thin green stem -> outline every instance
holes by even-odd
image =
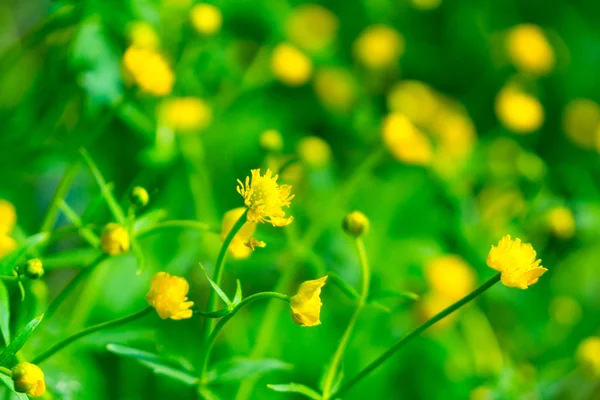
[[[340,364],[346,349],[359,316],[366,303],[368,296],[370,281],[370,269],[362,238],[358,237],[356,240],[357,251],[361,268],[362,283],[360,296],[358,304],[340,341],[329,367],[324,383],[323,390],[323,399],[330,399],[329,395],[334,383],[338,370]]]
[[[440,312],[419,326],[414,330],[399,340],[381,355],[342,386],[339,390],[332,394],[329,398],[338,398],[350,389],[386,361],[405,345],[428,328],[468,303],[486,291],[500,280],[500,274],[498,273],[469,294]]]
[[[143,309],[127,316],[88,327],[56,344],[44,352],[35,357],[31,362],[38,365],[68,345],[81,338],[101,330],[119,326],[130,322],[140,318],[150,313],[154,309],[150,306],[148,306]]]
[[[15,281],[19,280],[19,278],[18,276],[6,275],[0,275],[0,280]]]
[[[6,367],[0,366],[0,373],[1,373],[10,377],[12,377],[12,371]]]
[[[286,295],[275,292],[261,292],[249,296],[244,299],[234,307],[231,311],[218,321],[204,345],[205,349],[201,365],[201,376],[204,384],[207,368],[210,357],[211,351],[218,335],[228,321],[243,307],[255,301],[263,299],[276,299],[289,302],[290,298]]]
[[[137,238],[141,238],[149,236],[158,233],[163,230],[174,229],[187,229],[196,231],[201,232],[208,232],[213,230],[209,224],[199,222],[191,220],[172,220],[170,221],[165,221],[144,229],[138,231],[134,234]]]
[[[50,204],[44,217],[40,230],[40,232],[51,232],[59,213],[61,203],[64,199],[71,185],[81,166],[81,162],[77,161],[70,164],[66,169],[51,200]]]

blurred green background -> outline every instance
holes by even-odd
[[[256,167],[276,169],[289,162],[280,180],[293,186],[292,225],[282,228],[259,225],[257,236],[268,244],[245,259],[228,258],[223,288],[232,294],[239,278],[246,295],[276,288],[292,296],[300,282],[333,271],[355,287],[359,282],[359,267],[353,243],[340,229],[343,216],[356,208],[368,216],[372,226],[365,240],[373,271],[372,294],[409,290],[421,296],[417,302],[389,298],[363,312],[344,358],[343,373],[348,379],[419,323],[493,274],[484,262],[490,247],[507,233],[532,243],[549,272],[525,292],[497,285],[455,316],[432,328],[348,393],[344,399],[600,399],[600,351],[577,350],[584,339],[599,335],[600,183],[600,4],[596,1],[477,1],[423,0],[302,3],[267,0],[197,3],[192,0],[58,1],[0,2],[0,197],[15,205],[18,224],[10,234],[18,243],[37,232],[67,166],[82,162],[78,150],[85,147],[124,207],[132,186],[144,186],[151,195],[144,224],[154,224],[157,218],[198,220],[211,226],[211,232],[167,231],[139,240],[146,268],[138,277],[139,251],[112,258],[101,266],[31,338],[23,352],[29,358],[83,327],[142,309],[150,277],[159,270],[187,277],[191,285],[190,298],[203,308],[210,289],[197,263],[212,271],[220,245],[220,224],[225,211],[244,205],[234,187]],[[153,315],[134,324],[96,334],[66,348],[43,364],[50,399],[133,399],[196,398],[196,389],[105,349],[112,342],[174,358],[193,368],[198,362],[202,318],[164,322]],[[308,329],[294,325],[285,306],[257,303],[242,311],[226,326],[215,348],[211,363],[250,356],[283,360],[294,368],[266,373],[253,385],[232,380],[213,387],[222,400],[295,398],[266,388],[266,384],[297,382],[316,388],[355,307],[333,284],[323,289],[322,326]],[[26,282],[23,302],[16,284],[5,282],[10,299],[10,326],[13,333],[41,312],[77,270],[88,265],[99,253],[79,237],[71,237],[50,245],[41,255],[47,274],[40,280]],[[82,166],[69,186],[65,201],[95,233],[113,219],[88,168]],[[54,228],[72,224],[62,212]],[[260,329],[272,324],[270,338]]]

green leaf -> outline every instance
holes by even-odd
[[[0,374],[0,382],[2,382],[7,388],[13,392],[17,399],[22,400],[29,400],[28,396],[27,395],[23,393],[19,393],[14,391],[14,386],[13,382],[11,378],[3,374]]]
[[[9,295],[5,285],[0,279],[0,334],[1,334],[5,344],[10,343],[10,328],[9,328],[10,310]]]
[[[293,368],[292,365],[276,359],[268,359],[256,360],[241,358],[234,358],[234,359],[218,363],[207,375],[207,382],[221,382],[240,381],[245,379],[249,379],[260,376],[266,373],[277,370],[289,370]]]
[[[84,268],[96,260],[101,254],[97,249],[87,247],[85,248],[81,248],[62,251],[42,259],[44,267],[44,269],[48,271],[61,268],[75,268],[79,269]]]
[[[203,399],[208,400],[220,400],[220,398],[213,392],[209,390],[209,388],[203,386],[199,388],[199,392]]]
[[[236,305],[240,303],[242,299],[242,292],[241,283],[239,279],[237,281],[237,285],[236,290],[233,301],[233,305]]]
[[[319,400],[322,398],[321,395],[314,390],[304,385],[296,383],[291,383],[287,384],[270,384],[266,386],[274,391],[281,392],[289,392],[301,394],[305,396],[314,400]]]
[[[233,305],[229,298],[228,297],[218,285],[211,279],[210,278],[206,272],[202,264],[199,264],[201,269],[212,287],[217,293],[222,300],[228,307],[232,307]]]
[[[151,369],[155,374],[167,376],[179,381],[188,385],[197,385],[200,381],[199,379],[181,365],[152,353],[116,344],[109,344],[106,346],[108,351],[121,356],[134,359]]]
[[[33,332],[37,327],[43,318],[44,314],[41,314],[28,323],[17,335],[13,341],[8,345],[0,355],[0,366],[7,366],[8,364],[19,350],[21,349],[28,339]]]

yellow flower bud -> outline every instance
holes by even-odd
[[[16,210],[12,203],[4,199],[0,199],[0,234],[9,235],[15,227],[17,219]]]
[[[300,140],[297,146],[297,152],[301,160],[310,166],[317,169],[327,166],[331,160],[331,148],[327,142],[321,138],[314,136],[309,136]]]
[[[21,362],[12,369],[12,375],[15,391],[26,394],[32,397],[39,397],[45,393],[46,388],[43,371],[36,365],[26,362]]]
[[[405,163],[410,164],[426,166],[430,165],[433,159],[433,151],[431,143],[427,137],[418,129],[417,129],[405,115],[400,113],[392,113],[386,117],[383,122],[382,131],[383,141],[385,145],[395,158]]]
[[[496,98],[495,105],[496,114],[501,123],[508,129],[519,134],[526,134],[535,132],[541,127],[544,121],[544,110],[538,99],[528,94],[513,86],[507,86],[500,91]]]
[[[35,258],[28,260],[25,264],[24,269],[24,273],[28,278],[33,279],[37,279],[43,276],[44,272],[43,265],[40,259]]]
[[[569,208],[563,207],[556,207],[551,209],[548,215],[548,223],[551,230],[554,235],[560,238],[565,239],[569,239],[574,235],[575,231],[575,220],[573,214]]]
[[[161,120],[164,124],[181,133],[187,133],[195,131],[200,131],[208,127],[212,121],[212,111],[209,105],[203,99],[192,97],[183,97],[181,98],[174,98],[164,101],[160,108],[159,113]]]
[[[312,73],[312,62],[308,57],[295,47],[286,43],[284,43],[277,46],[273,51],[271,61],[271,69],[276,78],[287,85],[296,87],[305,84],[309,79]]]
[[[142,187],[138,186],[137,186],[132,189],[131,193],[130,198],[131,203],[138,207],[144,207],[148,204],[149,200],[149,195],[146,189]]]
[[[522,289],[526,289],[531,285],[535,284],[538,279],[548,270],[540,265],[541,259],[536,260],[536,253],[531,244],[527,243],[522,243],[519,238],[512,240],[510,235],[505,235],[499,242],[497,246],[492,246],[487,258],[487,265],[491,268],[501,272],[501,280],[503,284],[509,287],[514,287]]]
[[[272,130],[267,130],[262,133],[259,140],[261,147],[268,151],[276,152],[280,152],[283,148],[284,142],[283,144],[283,139],[279,131],[271,129]]]
[[[104,229],[101,238],[101,247],[104,252],[112,256],[121,254],[130,250],[130,237],[128,231],[122,226],[116,223],[108,223]]]
[[[5,234],[0,234],[0,258],[1,258],[10,253],[17,248],[17,242],[11,237]]]
[[[367,67],[374,70],[387,68],[397,63],[399,58],[404,52],[404,39],[397,31],[385,25],[373,25],[366,28],[355,41],[353,50],[356,57],[359,61]]]
[[[586,374],[592,379],[596,379],[600,378],[600,337],[594,336],[584,339],[579,345],[577,351],[577,359]]]
[[[321,324],[320,318],[320,314],[322,303],[320,297],[321,289],[325,284],[328,276],[323,277],[315,280],[311,280],[303,282],[300,287],[297,294],[291,298],[291,312],[292,320],[297,324],[301,326],[316,326]]]
[[[222,23],[222,16],[221,12],[218,8],[210,4],[202,3],[194,6],[190,13],[190,18],[193,26],[199,34],[208,36],[216,33],[220,30]]]
[[[153,278],[150,284],[150,289],[146,296],[147,303],[154,308],[161,319],[165,319],[169,318],[175,320],[186,319],[192,317],[193,312],[190,308],[193,306],[194,302],[188,300],[187,296],[189,289],[189,284],[184,278],[173,276],[165,272],[159,272]]]
[[[253,248],[246,245],[251,239],[254,234],[256,227],[256,222],[246,221],[246,222],[234,237],[229,246],[228,252],[234,259],[241,259],[249,257],[252,253]],[[245,207],[239,207],[226,212],[222,220],[220,238],[222,242],[223,242],[231,230],[235,223],[245,211]]]
[[[541,28],[537,26],[529,24],[523,24],[515,27],[509,31],[506,44],[508,55],[512,63],[519,69],[523,71],[538,75],[545,75],[552,71],[554,67],[555,61],[554,51],[545,36]]]
[[[368,218],[361,212],[357,211],[353,211],[345,216],[342,223],[343,230],[349,235],[355,237],[360,237],[367,233],[369,229],[370,225]]]

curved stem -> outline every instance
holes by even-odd
[[[226,323],[243,307],[255,301],[263,299],[276,299],[289,302],[290,298],[286,295],[275,292],[260,292],[247,297],[239,303],[226,315],[218,322],[205,343],[205,350],[201,365],[201,376],[204,383],[207,368],[212,348],[218,335]]]
[[[357,250],[360,262],[362,279],[361,292],[358,304],[342,337],[330,364],[323,387],[323,399],[330,399],[329,395],[334,383],[335,378],[337,374],[338,368],[348,344],[353,331],[359,316],[366,303],[368,296],[370,281],[370,270],[362,238],[358,237],[356,241]]]
[[[19,280],[19,278],[18,276],[8,275],[0,275],[0,280],[15,281]]]
[[[1,373],[10,377],[12,377],[12,371],[6,367],[0,366],[0,373]]]
[[[43,220],[40,230],[40,232],[51,232],[59,213],[61,203],[64,199],[75,177],[79,171],[81,164],[79,161],[75,161],[68,166],[65,171],[51,200],[50,204]]]
[[[212,230],[209,224],[201,223],[196,221],[190,220],[172,220],[159,223],[148,228],[143,229],[135,233],[136,238],[141,238],[149,236],[159,232],[162,230],[173,229],[187,229],[196,231],[201,232],[207,232]]]
[[[500,280],[500,273],[498,273],[472,292],[455,303],[446,308],[419,326],[414,330],[399,340],[381,355],[342,386],[339,390],[332,394],[329,398],[337,398],[350,389],[378,367],[396,353],[402,347],[428,328],[434,324],[452,313],[471,301],[491,287]]]
[[[150,305],[143,309],[127,316],[110,321],[102,323],[86,328],[75,334],[63,340],[37,356],[31,361],[33,364],[37,364],[41,363],[76,340],[101,330],[122,325],[140,318],[150,313],[153,309]]]

